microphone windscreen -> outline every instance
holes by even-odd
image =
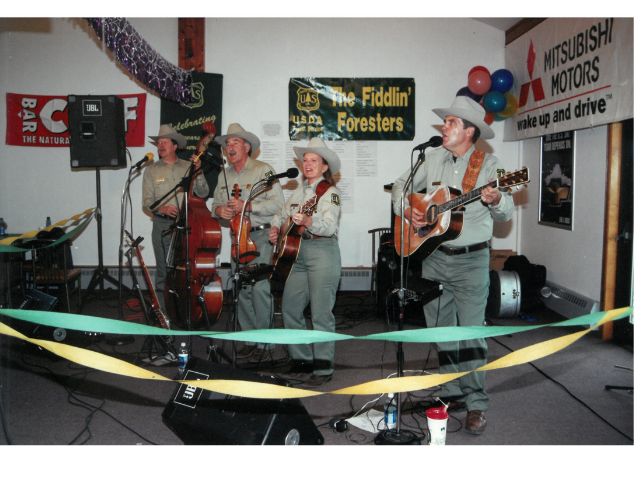
[[[147,157],[148,157],[149,160],[153,160],[154,156],[154,154],[152,153],[148,153],[144,156]]]
[[[296,178],[299,174],[299,170],[296,168],[291,168],[287,170],[287,177],[290,178]]]
[[[434,136],[430,139],[429,144],[430,142],[433,146],[434,147],[438,147],[442,145],[443,144],[443,140],[441,136]]]

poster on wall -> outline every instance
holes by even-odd
[[[289,136],[292,141],[308,140],[314,137],[319,137],[325,140],[413,140],[415,131],[415,82],[413,78],[291,78],[289,84]]]
[[[517,113],[505,120],[504,140],[509,141],[535,137],[560,132],[588,128],[633,118],[634,63],[633,52],[633,18],[548,18],[506,47],[505,55],[506,67],[514,75],[513,95],[519,99]]]
[[[6,110],[6,144],[16,146],[39,147],[69,147],[69,136],[67,102],[67,95],[59,96],[6,93]],[[126,147],[141,147],[145,145],[145,128],[146,94],[116,95],[124,100],[124,104]]]
[[[575,153],[575,132],[561,132],[563,133],[545,135],[541,139],[541,167],[539,213],[539,224],[573,230],[573,224]]]
[[[191,101],[189,105],[161,99],[160,124],[169,124],[178,132],[185,136],[187,140],[187,147],[178,151],[178,157],[188,161],[192,154],[196,153],[198,142],[209,133],[203,130],[203,125],[207,122],[213,122],[217,136],[227,133],[221,131],[222,96],[223,76],[219,74],[200,72],[192,72]],[[210,196],[213,196],[221,166],[219,162],[207,155],[203,160],[203,168],[210,190]],[[218,149],[217,144],[210,142],[209,149]]]

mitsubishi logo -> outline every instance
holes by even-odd
[[[528,52],[527,63],[527,70],[531,81],[523,84],[521,87],[519,99],[519,108],[520,108],[526,105],[528,100],[530,88],[530,86],[533,91],[534,102],[545,100],[545,96],[542,84],[541,78],[532,79],[536,55],[532,40]]]

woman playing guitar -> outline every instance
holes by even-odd
[[[291,196],[282,209],[272,220],[269,240],[275,244],[284,244],[278,238],[280,231],[294,235],[302,235],[298,251],[292,253],[295,257],[283,291],[282,308],[284,327],[294,329],[306,329],[303,311],[310,302],[313,327],[319,331],[335,332],[335,319],[332,313],[341,273],[341,257],[337,239],[338,223],[340,212],[340,193],[335,184],[332,176],[340,170],[341,163],[339,157],[318,138],[313,138],[307,148],[293,147],[303,166],[304,182]],[[312,346],[305,344],[288,346],[291,359],[290,374],[296,376],[312,372],[302,385],[310,388],[319,387],[331,379],[334,369],[334,342],[322,342]],[[289,228],[289,222],[296,226],[301,228]],[[316,207],[308,208],[314,202]]]

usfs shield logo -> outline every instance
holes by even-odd
[[[191,86],[191,101],[187,104],[180,103],[184,106],[190,108],[196,108],[201,107],[204,103],[204,86],[202,82],[193,82]]]
[[[319,109],[319,96],[317,91],[311,88],[306,88],[302,87],[297,90],[297,109],[305,111],[311,111]]]

